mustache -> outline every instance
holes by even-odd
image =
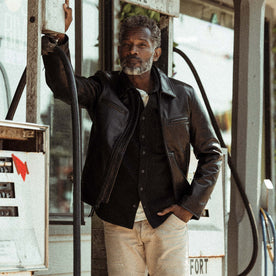
[[[141,58],[140,58],[135,55],[129,55],[125,57],[123,61],[124,62],[126,62],[131,59],[136,59],[136,60],[141,62],[142,61]]]

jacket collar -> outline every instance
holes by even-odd
[[[128,90],[130,90],[135,89],[135,88],[129,80],[126,74],[122,71],[119,72],[119,77],[117,85],[119,96],[121,99],[126,97]]]
[[[159,78],[160,82],[160,92],[168,95],[174,97],[176,97],[175,93],[173,92],[173,88],[171,83],[169,79],[165,73],[155,66],[153,66],[152,70],[156,73]]]
[[[172,97],[176,97],[175,93],[173,91],[172,85],[169,79],[164,72],[160,70],[160,69],[153,65],[152,70],[155,75],[160,82],[160,92],[163,93],[164,93]],[[135,88],[129,80],[126,74],[122,71],[120,71],[119,74],[119,80],[117,88],[118,86],[119,97],[122,98],[124,97],[128,90],[132,89],[136,89]]]

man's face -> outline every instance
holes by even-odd
[[[153,61],[157,61],[161,53],[161,48],[156,48],[152,40],[150,30],[147,28],[140,28],[142,27],[136,29],[132,29],[125,32],[120,46],[118,47],[118,51],[122,69],[126,74],[131,75],[140,75],[151,70],[152,65]]]

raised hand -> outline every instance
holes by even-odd
[[[65,0],[65,3],[63,4],[63,8],[65,12],[65,32],[67,31],[73,19],[72,14],[72,10],[69,6],[69,0]]]

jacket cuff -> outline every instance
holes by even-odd
[[[202,212],[203,212],[204,208],[203,209],[200,213],[197,213],[192,210],[188,206],[187,207],[185,203],[183,204],[180,203],[179,205],[188,211],[193,215],[192,219],[199,220]]]

